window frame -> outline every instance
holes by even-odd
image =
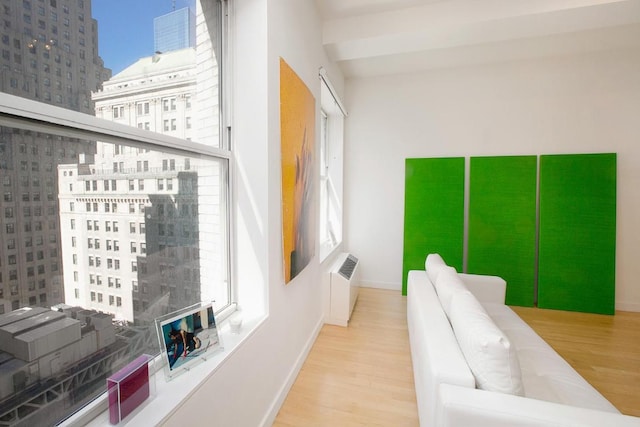
[[[189,153],[222,162],[224,195],[222,201],[225,205],[224,212],[226,223],[224,227],[227,235],[225,243],[227,256],[225,262],[229,300],[227,304],[216,312],[218,323],[236,311],[237,291],[233,275],[232,261],[233,247],[233,220],[231,207],[233,203],[232,163],[232,152],[228,149],[208,146],[193,141],[153,132],[99,118],[83,113],[0,92],[0,126],[16,128],[66,137],[100,141],[115,144],[123,144],[178,153]],[[221,147],[230,147],[228,142],[220,141]],[[91,417],[92,408],[87,408],[88,412],[86,416]],[[221,138],[227,138],[227,132],[221,132]],[[106,392],[101,396],[105,396],[103,404],[106,405]],[[95,276],[96,283],[103,278]],[[98,299],[102,296],[99,292]]]
[[[321,153],[319,178],[321,189],[319,208],[319,229],[320,263],[328,258],[341,244],[343,240],[343,233],[344,219],[341,214],[344,202],[343,185],[344,163],[344,121],[348,115],[347,111],[327,75],[326,71],[322,66],[319,70],[319,78],[321,82],[320,111],[321,118],[320,139],[320,149]],[[332,215],[334,209],[336,214]]]
[[[226,220],[224,231],[226,235],[224,243],[227,255],[225,260],[226,276],[229,298],[229,306],[216,312],[216,321],[221,322],[235,311],[238,292],[234,278],[235,270],[233,266],[235,227],[232,211],[234,191],[232,154],[230,150],[230,104],[228,96],[230,92],[229,82],[226,77],[231,67],[227,47],[229,33],[228,16],[229,6],[226,0],[218,0],[221,11],[221,38],[213,43],[219,43],[221,58],[218,99],[220,110],[218,117],[220,134],[219,147],[212,147],[185,139],[170,136],[122,124],[122,116],[115,120],[120,122],[106,120],[43,103],[0,93],[0,125],[59,135],[64,137],[97,140],[114,144],[126,144],[161,149],[166,152],[176,150],[222,160],[224,172],[222,186],[225,192],[223,198],[225,205],[224,215]],[[98,414],[107,409],[106,392],[97,399],[86,405],[61,424],[63,425],[85,424]],[[72,247],[83,244],[72,236]],[[135,114],[135,109],[122,111],[123,115]],[[113,232],[118,232],[118,221],[113,221]],[[72,203],[69,211],[75,211]],[[99,297],[102,301],[103,294],[99,292]],[[155,368],[160,367],[161,363],[156,363]],[[146,160],[144,170],[148,170]]]

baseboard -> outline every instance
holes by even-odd
[[[312,347],[315,342],[324,323],[323,318],[321,317],[315,327],[313,332],[301,352],[288,375],[280,390],[277,394],[269,410],[260,424],[261,427],[268,427],[272,426],[278,413],[298,375]]]
[[[401,290],[401,284],[399,283],[387,282],[367,281],[361,280],[359,283],[361,287],[373,288],[380,289],[397,290]]]
[[[634,303],[616,302],[615,307],[616,311],[617,311],[640,312],[640,304]]]

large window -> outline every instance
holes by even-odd
[[[0,211],[0,301],[0,329],[10,328],[12,338],[0,341],[3,368],[0,373],[0,425],[52,425],[105,391],[105,377],[143,353],[159,354],[154,318],[202,301],[214,301],[217,312],[232,309],[233,291],[229,274],[229,155],[222,128],[223,4],[218,1],[180,1],[190,12],[178,15],[184,21],[165,20],[163,47],[110,63],[113,54],[100,50],[114,38],[122,38],[123,19],[132,13],[108,2],[82,1],[48,2],[44,15],[30,25],[44,36],[31,39],[18,10],[8,9],[0,33],[13,43],[12,55],[0,59],[0,179],[3,194]],[[178,24],[193,27],[193,38],[169,42],[166,36]],[[169,1],[164,11],[160,5],[147,15],[132,17],[141,21],[173,12]],[[65,45],[59,46],[53,33],[63,29],[57,14],[64,15]],[[139,117],[159,128],[139,129]],[[116,46],[122,51],[134,50],[133,41]],[[161,124],[167,119],[170,126],[166,136]],[[96,21],[87,26],[91,10]],[[27,340],[33,343],[26,347],[17,344]],[[128,42],[137,37],[126,32]]]
[[[343,161],[343,138],[345,110],[333,87],[322,68],[320,72],[321,80],[321,106],[320,147],[321,151],[320,172],[321,189],[320,194],[320,256],[322,261],[335,248],[342,242]]]

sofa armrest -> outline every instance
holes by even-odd
[[[506,281],[503,279],[497,276],[458,273],[460,278],[475,297],[482,303],[497,303],[504,304],[505,302],[506,290]]]
[[[462,387],[448,384],[440,384],[437,420],[437,425],[445,427],[460,427],[464,426],[487,427],[539,426],[588,427],[614,426],[619,427],[640,427],[640,418],[616,413],[583,408],[518,396]]]

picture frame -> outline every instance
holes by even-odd
[[[171,380],[176,376],[189,370],[199,363],[205,361],[217,352],[223,350],[213,308],[213,302],[202,302],[160,317],[156,319],[156,328],[161,351],[161,358],[167,380]]]

